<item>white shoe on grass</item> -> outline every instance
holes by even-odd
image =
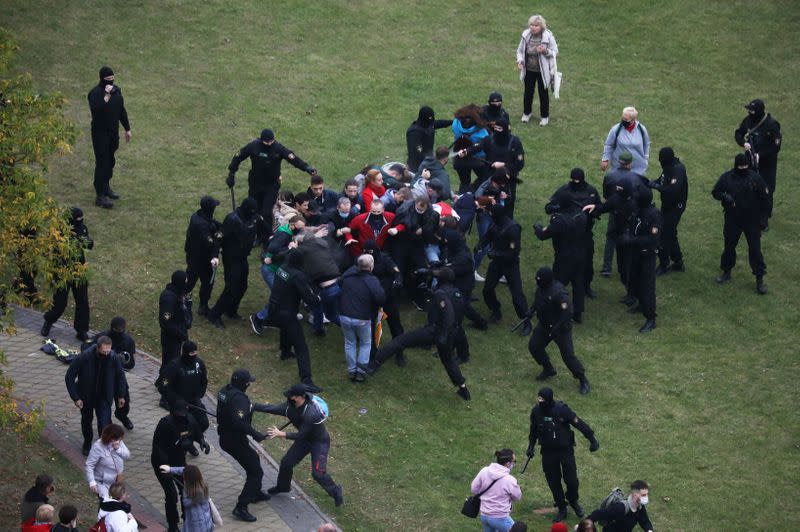
[[[523,114],[521,118],[521,122],[526,123],[530,122],[531,114]]]

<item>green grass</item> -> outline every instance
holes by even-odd
[[[8,0],[0,24],[15,30],[20,43],[19,68],[33,73],[41,90],[61,90],[72,101],[68,112],[84,131],[72,155],[52,161],[51,189],[64,205],[83,205],[96,246],[89,258],[94,269],[91,290],[93,327],[103,328],[114,314],[124,314],[143,349],[159,353],[156,299],[173,270],[183,266],[182,246],[187,220],[202,193],[214,193],[228,205],[223,178],[231,155],[266,126],[338,187],[367,162],[404,159],[404,131],[422,103],[432,105],[441,118],[468,101],[483,102],[490,91],[500,89],[528,155],[517,209],[524,228],[523,282],[530,298],[535,268],[552,260],[550,246],[533,240],[530,224],[545,219],[542,205],[575,165],[586,168],[589,181],[598,184],[602,142],[624,105],[635,104],[653,139],[653,164],[659,147],[671,144],[689,169],[691,199],[679,231],[689,271],[658,281],[659,328],[647,337],[635,333],[641,322],[616,303],[621,291],[617,281],[596,279],[597,300],[589,301],[584,325],[575,328],[576,348],[592,379],[593,394],[583,399],[552,348],[559,373],[552,386],[596,431],[603,448],[591,456],[583,440],[576,451],[584,506],[594,508],[611,488],[643,477],[652,483],[651,514],[655,527],[666,530],[785,529],[800,518],[794,495],[800,485],[797,332],[798,185],[792,176],[800,161],[794,148],[800,117],[795,101],[800,51],[796,30],[800,8],[792,1],[749,2],[560,2],[541,7],[561,47],[562,99],[553,104],[548,128],[520,125],[521,92],[513,53],[530,11],[530,3],[450,2],[141,2],[117,3]],[[473,476],[501,446],[524,452],[537,370],[522,338],[506,333],[512,318],[486,334],[468,331],[474,358],[463,370],[474,396],[467,405],[455,396],[438,361],[424,351],[411,351],[405,371],[390,365],[364,386],[352,386],[346,379],[340,334],[335,330],[323,341],[310,337],[315,380],[326,388],[333,442],[330,471],[346,487],[347,505],[337,510],[312,481],[305,463],[296,476],[346,530],[410,529],[455,530],[476,527],[457,512]],[[721,248],[722,215],[709,190],[737,153],[732,134],[744,114],[743,103],[760,96],[783,126],[786,143],[780,158],[775,216],[763,241],[770,295],[756,297],[742,242],[733,284],[714,285]],[[125,94],[134,132],[134,141],[120,149],[113,186],[124,197],[110,213],[91,207],[93,158],[89,141],[86,95],[102,63],[112,65]],[[296,366],[277,361],[277,335],[254,338],[243,322],[218,333],[200,319],[193,331],[218,387],[234,366],[247,365],[258,377],[251,396],[273,402],[296,377]],[[512,515],[543,530],[548,518],[531,512],[552,502],[536,460],[520,480],[524,496]],[[242,312],[259,309],[267,293],[254,267]],[[308,176],[286,166],[284,186],[295,191],[306,186]],[[403,316],[407,326],[423,318],[411,309]],[[282,444],[269,442],[266,448],[280,456]],[[603,224],[595,231],[600,260]],[[502,294],[507,317],[512,313],[507,293]]]

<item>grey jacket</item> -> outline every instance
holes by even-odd
[[[542,44],[547,47],[547,51],[543,54],[539,54],[539,65],[542,78],[545,88],[550,88],[556,72],[556,57],[558,54],[558,47],[555,38],[550,30],[546,29],[542,32]],[[527,46],[531,38],[531,30],[528,28],[522,32],[522,36],[516,52],[516,59],[518,64],[525,66]],[[522,68],[520,72],[520,80],[524,81],[526,69]]]
[[[85,475],[90,487],[96,486],[98,490],[98,495],[104,498],[108,496],[108,488],[115,482],[117,475],[123,472],[124,468],[124,461],[130,457],[130,451],[121,440],[119,449],[114,450],[111,444],[107,445],[102,443],[102,440],[98,439],[93,444],[86,460],[85,469]]]

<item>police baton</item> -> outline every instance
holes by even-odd
[[[212,287],[214,284],[217,271],[218,265],[212,267],[212,275],[209,283]]]
[[[216,418],[216,414],[212,413],[205,409],[192,404],[187,404],[186,406],[193,409],[204,412],[206,414],[212,416]]]
[[[514,332],[522,326],[525,322],[531,320],[529,319],[531,318],[527,317],[525,318],[524,318],[515,325],[510,331],[510,332]]]
[[[232,186],[231,185],[230,190],[232,205],[232,212],[236,210],[235,198],[234,193],[234,187]]]
[[[526,470],[531,459],[531,457],[529,456],[526,461],[524,466],[520,474],[524,474]]]

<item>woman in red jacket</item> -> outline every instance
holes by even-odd
[[[363,203],[366,208],[371,207],[373,199],[380,199],[384,194],[386,190],[383,184],[383,180],[382,175],[378,169],[370,169],[365,176],[365,185],[362,193]]]

